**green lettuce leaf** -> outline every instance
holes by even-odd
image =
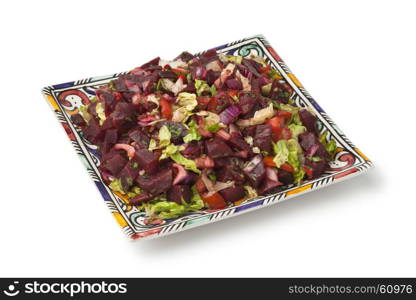
[[[187,169],[199,174],[202,172],[198,169],[194,160],[191,160],[186,158],[178,151],[173,154],[169,155],[171,156],[169,157],[177,163],[182,165]]]
[[[302,169],[301,169],[297,171],[293,174],[294,178],[294,183],[297,185],[299,185],[303,179],[305,175],[305,171]]]
[[[174,218],[180,216],[189,211],[198,211],[204,207],[204,203],[197,191],[195,185],[192,188],[192,193],[193,195],[189,204],[182,200],[182,205],[175,202],[167,201],[164,199],[154,201],[144,204],[144,207],[147,213],[150,217],[157,218],[165,219]]]
[[[327,137],[328,131],[326,131],[322,133],[319,138],[320,143],[324,145],[331,159],[333,159],[336,153],[337,145],[335,139],[333,139],[333,138],[328,141],[327,142]]]
[[[118,192],[119,192],[124,195],[125,193],[125,192],[122,187],[120,179],[114,179],[109,185],[109,186],[113,191]]]
[[[177,100],[177,104],[180,106],[185,108],[186,110],[191,111],[198,105],[198,103],[196,99],[196,95],[192,93],[182,92],[178,94]]]
[[[300,157],[302,154],[302,150],[298,142],[294,139],[291,139],[287,141],[287,146],[289,153],[288,158],[288,162],[295,170],[297,172],[301,170],[301,164]]]
[[[201,96],[203,92],[208,91],[206,92],[211,92],[211,88],[210,87],[207,83],[206,81],[197,79],[195,81],[195,86],[196,92],[198,96]]]
[[[290,129],[293,138],[297,139],[299,135],[303,133],[307,130],[304,126],[296,124],[297,123],[291,123],[293,124],[289,124],[288,127]]]
[[[151,151],[158,149],[164,148],[170,145],[171,141],[171,134],[167,126],[165,125],[159,129],[158,140],[159,138],[159,143],[158,143],[153,139],[150,140],[148,150]]]
[[[188,128],[188,133],[183,139],[185,143],[188,143],[194,140],[201,140],[201,136],[198,131],[198,127],[196,123],[193,121],[192,121],[188,124],[189,130]]]
[[[273,143],[272,141],[273,148],[275,155],[273,159],[273,161],[275,164],[277,168],[278,168],[288,160],[289,154],[289,150],[287,146],[287,144],[285,140],[280,140],[276,143]]]
[[[242,60],[242,56],[226,55],[225,57],[229,62],[233,62],[237,64],[241,64]]]
[[[88,111],[88,106],[86,105],[84,105],[80,107],[79,110],[84,119],[88,124],[92,117],[92,116]]]

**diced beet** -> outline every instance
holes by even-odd
[[[188,52],[185,51],[180,54],[180,55],[175,58],[175,60],[179,59],[185,62],[187,62],[194,58],[194,56]]]
[[[106,118],[101,126],[102,130],[107,130],[113,128],[114,128],[112,120],[110,118]]]
[[[239,132],[232,132],[230,136],[231,136],[229,140],[227,142],[230,146],[236,149],[244,151],[251,151],[251,149],[250,147],[240,134]]]
[[[256,77],[261,77],[261,75],[257,70],[255,66],[257,66],[255,61],[244,58],[242,61],[242,64],[247,67],[250,72]]]
[[[226,80],[225,85],[226,83],[227,88],[231,89],[232,90],[242,90],[243,88],[241,82],[237,79],[233,78],[235,79],[230,79]]]
[[[292,173],[282,169],[279,169],[278,172],[278,180],[284,184],[286,185],[291,184],[294,182],[294,178]]]
[[[323,145],[319,141],[319,140],[313,133],[309,132],[305,132],[299,135],[299,137],[300,144],[305,153],[306,153],[310,152],[312,147],[317,147],[317,148],[314,152],[313,156],[319,157],[323,159],[328,159],[329,157],[328,153]]]
[[[234,153],[231,149],[225,142],[218,138],[214,138],[216,139],[206,141],[205,144],[207,155],[211,157],[212,158],[217,158],[230,156]]]
[[[136,150],[134,160],[138,163],[139,167],[139,168],[144,169],[147,174],[153,174],[157,171],[159,163],[158,157],[152,152],[146,149],[138,149],[140,150]]]
[[[128,134],[131,139],[135,142],[138,147],[139,148],[143,149],[147,149],[150,141],[150,139],[144,132],[139,129],[132,129]]]
[[[99,142],[103,137],[104,136],[104,132],[100,126],[98,122],[95,118],[92,118],[89,122],[87,126],[83,129],[83,132],[86,138],[86,139],[95,144]]]
[[[317,124],[317,118],[311,113],[307,110],[306,109],[302,109],[299,111],[299,115],[301,120],[303,124],[308,130],[308,131],[313,133],[316,134],[318,133]]]
[[[243,134],[246,138],[247,137],[249,136],[254,137],[256,130],[256,126],[250,126],[245,128],[244,127]]]
[[[166,191],[172,186],[173,174],[172,169],[161,169],[158,173],[151,175],[140,176],[136,177],[136,181],[140,188],[141,188],[145,191],[151,193],[149,194],[157,195]]]
[[[190,158],[195,158],[200,156],[202,152],[202,142],[193,141],[189,143],[188,143],[185,149],[181,152],[185,157]]]
[[[217,180],[222,182],[233,181],[239,183],[243,183],[245,179],[244,175],[241,168],[243,162],[240,158],[228,157],[226,158],[220,158],[215,160],[215,166],[216,170]]]
[[[192,196],[192,192],[189,186],[190,185],[173,185],[167,192],[167,200],[170,201],[175,202],[179,204],[182,204],[182,198],[186,203],[190,203]]]
[[[233,186],[235,187],[230,187],[226,189],[224,189],[219,192],[224,199],[225,200],[231,202],[235,202],[245,197],[246,195],[245,189],[241,186]]]
[[[71,121],[77,126],[82,127],[86,125],[86,123],[84,119],[81,114],[78,113],[76,114],[71,115]]]
[[[216,105],[215,106],[210,108],[210,105],[208,106],[209,110],[215,113],[220,113],[234,103],[233,102],[232,98],[227,94],[229,93],[219,92],[218,93],[215,97],[215,101]]]
[[[266,194],[273,191],[273,190],[282,185],[280,182],[275,181],[267,179],[261,184],[261,185],[259,189],[258,190],[259,194],[262,195]]]
[[[327,159],[329,159],[329,155],[324,145],[322,145],[319,141],[317,144],[318,147],[314,155],[315,156],[320,158],[324,160]]]
[[[258,188],[262,183],[266,177],[266,170],[262,160],[260,160],[260,161],[252,170],[248,171],[244,170],[244,172],[246,176],[251,183],[255,188]]]
[[[327,163],[323,160],[316,162],[314,162],[308,159],[306,159],[305,162],[306,165],[312,169],[312,179],[316,178],[320,176],[324,173],[326,169]]]
[[[132,198],[129,199],[129,204],[132,205],[140,205],[143,203],[147,202],[153,198],[154,196],[146,192],[141,192],[141,193]]]
[[[187,87],[182,91],[185,92],[192,93],[196,93],[196,90],[194,82],[188,82]]]
[[[244,93],[240,95],[240,100],[238,103],[241,113],[243,116],[253,112],[254,109],[256,105],[257,99],[256,101],[256,96],[249,93]]]
[[[146,63],[141,66],[142,69],[149,69],[149,67],[153,66],[157,66],[159,64],[160,58],[161,57],[157,57],[153,59]]]
[[[123,190],[127,192],[132,186],[134,182],[134,181],[137,176],[139,172],[138,164],[135,162],[131,160],[124,167],[121,171],[118,176],[120,179]]]
[[[104,161],[102,167],[106,169],[112,176],[117,177],[119,173],[123,168],[126,164],[128,160],[121,154],[120,153],[116,153],[115,155],[108,159]]]
[[[270,153],[272,152],[272,129],[270,125],[266,124],[262,125],[257,125],[256,128],[254,139],[254,146],[256,146],[263,151],[267,151],[265,152]]]
[[[120,102],[116,104],[115,109],[110,115],[109,117],[112,121],[115,128],[116,127],[120,131],[123,126],[126,122],[132,122],[132,121],[134,117],[134,112],[135,110],[133,104],[121,102]]]
[[[220,76],[221,72],[219,71],[208,70],[207,72],[206,79],[207,83],[210,85],[214,84],[215,80]]]
[[[298,138],[299,138],[299,142],[303,150],[306,151],[312,146],[318,143],[319,142],[317,138],[313,133],[309,132],[305,132],[301,134],[300,134]]]
[[[111,149],[113,145],[117,143],[118,138],[118,134],[116,129],[110,129],[105,131],[105,135],[103,143],[101,149],[102,153],[106,153],[107,152]]]
[[[177,74],[170,70],[166,70],[164,71],[159,71],[159,74],[160,78],[165,78],[170,79],[174,81],[176,81],[178,77]]]
[[[101,88],[96,91],[96,96],[100,102],[101,101],[104,102],[104,105],[106,113],[111,113],[111,112],[113,109],[116,101],[113,93],[111,90],[103,89]]]
[[[87,109],[88,113],[95,117],[99,117],[97,115],[96,106],[98,103],[98,101],[94,102],[93,102],[89,104]]]

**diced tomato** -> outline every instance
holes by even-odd
[[[122,96],[121,93],[117,92],[114,92],[114,96],[117,101],[121,100]]]
[[[280,117],[287,119],[290,119],[292,117],[292,113],[291,113],[287,111],[281,110],[282,111],[278,111],[277,116]]]
[[[202,97],[197,97],[198,105],[201,110],[205,110],[210,102],[212,98],[210,97],[204,97],[200,96]]]
[[[283,129],[282,127],[281,134],[281,139],[283,139],[288,140],[292,138],[292,134],[289,128],[285,127]]]
[[[302,166],[304,167],[302,168],[305,172],[308,177],[308,178],[312,178],[312,169],[306,166]]]
[[[169,120],[172,118],[172,108],[170,103],[165,98],[161,98],[159,103],[160,103],[161,108],[161,112],[163,116],[164,117]]]
[[[238,90],[230,90],[229,89],[228,94],[230,97],[237,96],[238,92]]]
[[[216,97],[212,97],[209,102],[207,107],[208,111],[215,112],[216,112],[216,107],[217,109],[218,102]]]
[[[202,200],[207,204],[209,208],[214,209],[221,209],[226,207],[227,206],[225,201],[223,197],[218,193],[214,193],[214,194],[208,196],[206,195],[202,195]]]
[[[263,161],[266,166],[270,167],[274,167],[276,166],[272,156],[268,156],[264,158]]]
[[[269,124],[272,128],[273,134],[273,140],[276,141],[280,138],[282,128],[283,120],[281,117],[277,117],[277,116],[270,119],[265,123]]]
[[[206,187],[204,183],[200,177],[196,182],[195,184],[196,186],[197,191],[201,194],[207,191]]]
[[[271,69],[271,68],[268,64],[266,67],[262,67],[258,70],[262,73],[265,73],[270,71]]]
[[[282,164],[279,168],[288,172],[294,173],[295,171],[293,167],[289,164],[287,163],[283,163],[285,164]]]

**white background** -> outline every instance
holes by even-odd
[[[416,276],[416,198],[414,194],[416,101],[414,91],[416,77],[415,8],[411,1],[303,1],[200,1],[167,1],[163,5],[158,1],[118,1],[100,1],[5,1],[0,10],[0,71],[1,93],[0,122],[1,141],[0,152],[1,199],[0,214],[0,276],[344,276]],[[183,50],[195,52],[259,33],[264,35],[314,97],[347,135],[375,164],[375,169],[366,174],[268,208],[159,239],[131,242],[124,235],[106,207],[40,92],[43,86],[131,69],[156,56],[171,59]]]

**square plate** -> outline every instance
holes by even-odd
[[[147,224],[147,218],[146,214],[129,205],[127,200],[122,195],[112,191],[102,179],[98,169],[100,162],[100,156],[96,146],[88,142],[83,136],[81,131],[71,121],[70,116],[78,111],[80,106],[89,103],[89,99],[93,97],[97,88],[124,73],[119,73],[108,76],[94,77],[45,87],[42,92],[67,134],[74,148],[101,194],[107,206],[125,233],[132,239],[158,237],[217,221],[277,203],[290,198],[297,196],[360,174],[372,167],[371,161],[357,148],[348,139],[304,88],[295,76],[262,35],[257,35],[214,48],[217,52],[233,55],[247,56],[254,54],[264,57],[267,63],[279,72],[283,78],[294,90],[292,96],[297,106],[310,108],[317,115],[320,132],[328,131],[328,137],[336,139],[337,145],[337,153],[328,170],[319,178],[312,180],[305,181],[299,186],[286,186],[274,194],[250,199],[236,205],[219,210],[208,210],[197,212],[191,212],[178,218],[166,220],[159,224]]]

